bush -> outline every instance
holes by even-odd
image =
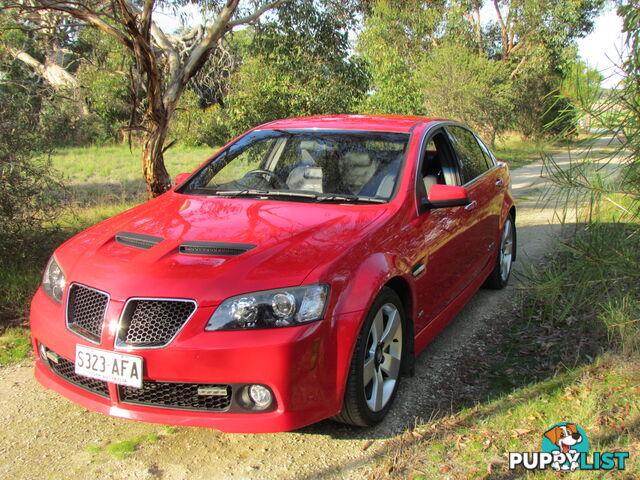
[[[228,133],[225,122],[222,115],[220,107],[216,104],[203,108],[200,105],[200,99],[193,90],[188,90],[183,94],[170,125],[169,140],[175,139],[180,144],[186,146],[204,146],[202,145],[215,146],[226,142]]]
[[[95,143],[103,143],[113,139],[113,133],[106,128],[98,115],[90,112],[82,112],[78,103],[59,98],[53,99],[44,99],[39,114],[38,127],[44,137],[48,139],[48,147],[82,146]]]
[[[4,268],[6,261],[15,261],[17,257],[29,256],[30,249],[23,247],[30,237],[36,235],[51,222],[65,189],[52,170],[50,162],[45,155],[45,138],[39,128],[38,109],[32,106],[18,91],[0,90],[0,225],[0,268]]]
[[[431,116],[450,118],[469,124],[487,141],[493,145],[497,134],[504,131],[510,126],[513,115],[512,104],[513,100],[508,75],[500,62],[492,61],[460,45],[454,43],[443,45],[435,49],[425,60],[420,72],[420,80],[424,97],[424,109]]]

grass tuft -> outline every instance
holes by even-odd
[[[138,437],[131,440],[127,440],[115,443],[109,444],[106,448],[107,451],[117,458],[122,459],[128,458],[129,456],[137,450],[144,438],[142,437]]]
[[[6,330],[0,337],[0,366],[11,364],[28,357],[31,350],[30,338],[28,329],[23,327],[14,327]]]

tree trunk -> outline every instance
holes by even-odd
[[[169,116],[165,114],[156,120],[149,120],[146,124],[146,133],[144,139],[142,153],[143,174],[147,187],[148,198],[150,199],[158,196],[167,191],[171,188],[171,179],[164,163],[163,148],[167,133]]]

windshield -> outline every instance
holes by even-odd
[[[408,139],[408,134],[373,132],[260,130],[249,133],[218,155],[202,168],[195,177],[180,189],[181,193],[200,195],[276,197],[287,200],[384,203],[391,199],[398,181]]]

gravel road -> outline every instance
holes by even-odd
[[[390,416],[380,425],[368,430],[353,429],[327,421],[294,432],[256,435],[225,434],[212,430],[196,428],[175,428],[110,418],[84,409],[43,388],[34,380],[29,362],[0,369],[0,416],[2,420],[2,434],[0,438],[0,479],[25,479],[262,479],[365,478],[373,463],[383,452],[387,441],[414,424],[417,418],[429,418],[442,403],[440,386],[447,382],[452,369],[463,367],[465,350],[481,332],[485,332],[501,318],[517,311],[516,279],[503,291],[480,291],[457,317],[417,359],[416,376],[404,380]],[[512,171],[514,193],[518,209],[517,221],[519,250],[516,272],[540,261],[553,247],[553,241],[560,228],[551,208],[541,209],[536,204],[542,185],[539,162]],[[118,459],[105,448],[108,444],[143,438],[134,452]],[[557,155],[556,162],[567,163],[567,155]]]

